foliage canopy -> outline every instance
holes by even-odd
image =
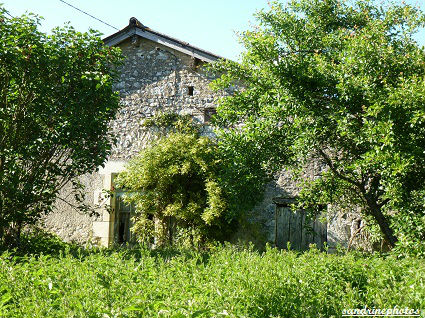
[[[120,63],[121,57],[118,49],[105,47],[97,32],[79,33],[69,26],[54,29],[51,35],[47,35],[37,30],[39,18],[32,16],[25,16],[9,19],[4,9],[0,7],[0,240],[14,229],[19,232],[22,225],[36,222],[41,214],[49,212],[59,191],[65,184],[103,164],[111,148],[112,139],[108,132],[108,122],[113,118],[119,106],[117,94],[113,92],[112,85],[115,75],[115,67]]]
[[[305,179],[300,172],[295,176],[302,187],[300,202],[305,205],[335,203],[341,206],[361,207],[364,217],[378,225],[387,242],[393,247],[397,241],[406,242],[413,238],[420,241],[425,238],[425,183],[425,51],[415,41],[413,36],[425,21],[423,13],[410,5],[386,3],[382,7],[371,1],[315,0],[294,0],[286,6],[274,1],[269,10],[257,12],[258,26],[241,34],[241,41],[246,50],[240,63],[222,61],[212,68],[222,76],[213,84],[217,88],[234,87],[242,83],[243,88],[221,102],[218,108],[219,122],[224,128],[221,136],[237,147],[235,140],[245,140],[254,144],[268,155],[257,158],[263,162],[263,167],[275,170],[283,164],[299,172],[313,160],[320,162],[324,168],[317,179]]]

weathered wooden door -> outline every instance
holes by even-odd
[[[310,220],[306,219],[306,212],[302,210],[292,211],[290,206],[276,205],[275,234],[275,246],[281,248],[287,248],[288,241],[290,243],[291,249],[298,250],[305,250],[309,248],[309,245],[314,243],[318,248],[323,249],[324,244],[327,240],[327,224],[320,222],[317,218],[314,220]]]

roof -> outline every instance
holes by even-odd
[[[103,39],[104,43],[109,46],[115,46],[133,36],[137,35],[141,37],[163,45],[206,62],[212,62],[223,58],[217,55],[191,45],[188,43],[155,31],[144,25],[134,17],[130,18],[128,26],[117,32]]]

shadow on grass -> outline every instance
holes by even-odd
[[[159,260],[167,261],[176,257],[182,257],[186,259],[192,259],[196,258],[200,263],[208,263],[210,255],[207,251],[198,251],[188,248],[168,247],[153,249],[138,245],[117,245],[110,248],[100,247],[90,244],[83,245],[73,242],[65,242],[55,234],[50,233],[38,228],[35,228],[22,234],[18,245],[12,248],[0,245],[0,255],[5,252],[9,253],[16,261],[23,262],[29,257],[33,257],[48,256],[54,258],[60,258],[66,256],[70,256],[78,259],[82,261],[89,256],[100,254],[106,256],[118,253],[121,258],[126,259],[134,259],[139,260],[145,257],[152,257]]]
[[[22,233],[18,243],[11,247],[9,246],[0,245],[0,253],[7,252],[13,256],[20,258],[30,257],[31,256],[36,257],[42,255],[48,255],[51,257],[60,257],[67,253],[76,256],[81,255],[81,252],[88,251],[86,248],[75,243],[69,243],[65,242],[55,235],[34,227],[33,229],[26,231]]]

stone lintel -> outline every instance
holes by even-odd
[[[296,197],[277,197],[273,198],[273,204],[274,202],[277,206],[284,207],[289,207],[293,204],[297,202]]]

